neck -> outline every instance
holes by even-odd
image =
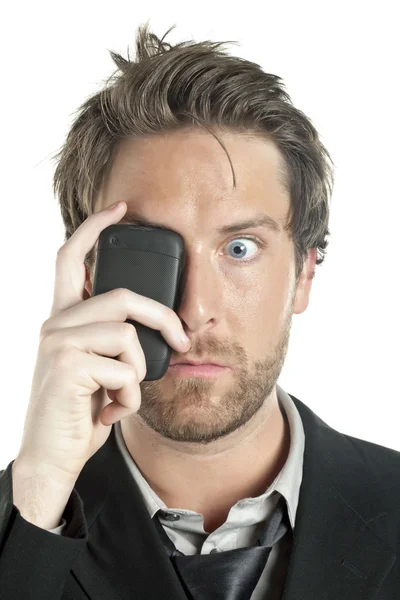
[[[290,446],[290,431],[285,414],[281,411],[275,389],[260,409],[247,424],[223,438],[207,445],[172,441],[161,436],[152,430],[135,414],[121,421],[121,431],[129,452],[146,480],[155,492],[169,508],[189,509],[200,513],[204,516],[205,530],[210,533],[225,521],[231,507],[241,499],[258,496],[266,491],[285,464]]]

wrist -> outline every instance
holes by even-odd
[[[19,482],[28,481],[34,479],[39,482],[42,482],[57,489],[62,492],[72,491],[73,488],[77,479],[77,476],[73,476],[60,469],[42,462],[39,462],[26,456],[18,455],[14,461],[12,467],[13,480],[15,477]]]
[[[18,462],[14,461],[12,468],[13,503],[25,520],[43,529],[52,529],[59,526],[64,511],[74,486],[74,482],[59,481],[55,480],[47,470],[43,468],[35,468],[31,463]]]

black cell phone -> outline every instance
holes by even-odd
[[[171,230],[149,227],[142,227],[126,224],[113,224],[102,231],[99,237],[93,285],[92,296],[107,292],[116,288],[126,288],[134,292],[153,299],[176,311],[181,299],[181,278],[184,260],[184,241],[179,234]],[[172,349],[160,332],[130,319],[125,320],[134,325],[145,356],[147,372],[144,381],[159,380],[166,372],[169,365]]]

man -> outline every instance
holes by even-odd
[[[53,308],[43,327],[20,453],[0,475],[1,526],[0,584],[4,598],[70,599],[272,599],[297,600],[332,599],[393,600],[400,597],[399,537],[400,453],[333,430],[299,400],[276,385],[288,348],[292,315],[307,310],[315,265],[322,262],[328,233],[328,202],[333,180],[327,152],[308,118],[292,105],[276,76],[263,73],[257,65],[223,54],[212,43],[168,47],[143,28],[139,29],[136,63],[113,55],[120,72],[111,85],[84,103],[60,154],[54,182],[66,228],[66,242],[58,253]],[[94,254],[99,233],[112,223],[160,226],[178,232],[186,243],[181,302],[176,312],[125,289],[92,297]],[[145,358],[134,328],[125,322],[128,317],[160,331],[174,350],[167,373],[159,380],[145,381]]]

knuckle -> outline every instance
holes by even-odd
[[[51,330],[52,328],[52,321],[50,317],[43,322],[41,327],[40,330],[40,337],[41,339],[47,335]]]
[[[174,310],[169,307],[165,306],[163,306],[163,310],[164,312],[163,317],[165,317],[171,325],[175,327],[176,325],[177,315]]]
[[[169,321],[171,329],[175,333],[182,330],[182,323],[175,311],[172,309],[168,308],[167,314],[167,318],[169,318]]]
[[[59,331],[51,327],[47,326],[45,330],[41,330],[40,337],[40,346],[46,350],[53,352],[54,348],[57,348],[58,344],[59,336]]]
[[[131,384],[136,386],[138,382],[138,374],[136,369],[135,366],[131,365],[129,371],[129,381]]]
[[[129,302],[130,297],[131,293],[128,289],[124,288],[116,288],[111,291],[111,294],[113,298],[115,297],[116,302],[124,303],[125,304]]]
[[[138,384],[143,380],[146,373],[144,372],[143,374],[144,366],[141,360],[137,360],[135,363],[136,376],[137,384]]]
[[[128,343],[132,343],[132,339],[136,340],[138,338],[137,333],[135,326],[130,323],[126,322],[122,322],[120,328],[121,326],[121,333],[126,339]]]
[[[57,262],[64,261],[66,256],[68,252],[68,242],[66,242],[60,247],[59,248],[56,255],[56,260]]]
[[[75,351],[72,347],[68,347],[64,345],[58,347],[53,353],[53,364],[56,369],[61,371],[66,370],[71,373],[74,361]]]
[[[143,381],[147,373],[147,369],[146,362],[144,359],[143,363],[142,374],[141,372],[140,378],[140,382]]]

